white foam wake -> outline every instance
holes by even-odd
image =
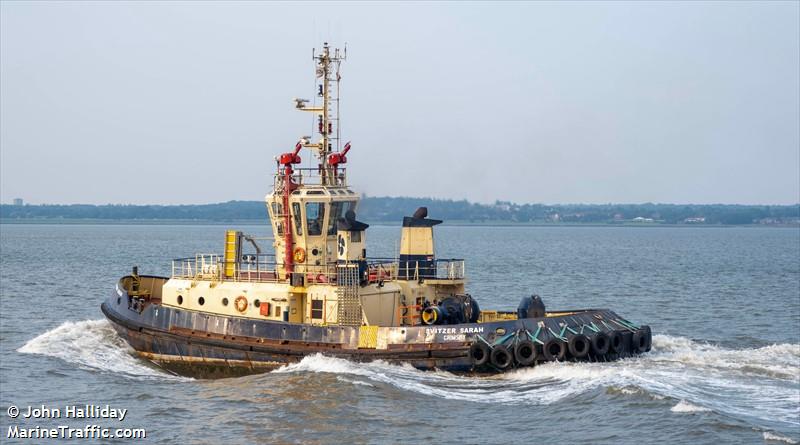
[[[30,340],[17,350],[21,353],[36,354],[58,358],[66,362],[77,365],[85,369],[96,370],[124,375],[128,377],[163,378],[176,378],[168,374],[146,364],[132,355],[132,350],[116,333],[113,328],[107,320],[89,320],[77,322],[67,322]]]
[[[768,432],[764,432],[763,437],[766,442],[781,442],[786,443],[792,445],[796,445],[798,442],[790,438],[779,435],[774,433]]]
[[[682,400],[670,409],[673,412],[680,413],[684,413],[705,412],[710,411],[710,409],[694,405],[683,400]]]
[[[669,399],[676,401],[670,410],[676,414],[713,412],[754,420],[756,424],[782,424],[793,429],[800,425],[800,344],[783,344],[751,349],[731,350],[678,337],[656,335],[652,352],[642,356],[609,363],[551,363],[485,378],[454,375],[446,372],[421,372],[407,365],[394,365],[384,362],[356,363],[341,359],[315,355],[304,358],[301,362],[281,368],[277,373],[314,372],[359,376],[368,381],[430,396],[482,403],[489,403],[546,405],[599,388],[614,389],[609,393],[627,397],[647,396],[654,400]]]

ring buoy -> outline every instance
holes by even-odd
[[[485,365],[489,360],[491,351],[489,347],[485,342],[477,341],[471,345],[469,353],[473,366],[478,367]]]
[[[522,340],[517,343],[514,348],[514,356],[516,360],[520,365],[524,366],[528,366],[534,363],[537,357],[537,352],[536,345],[532,341],[528,340]]]
[[[545,342],[543,346],[543,354],[546,360],[551,361],[558,361],[563,360],[566,354],[566,343],[560,340],[554,338]]]
[[[599,332],[591,337],[591,346],[592,352],[595,357],[599,357],[603,356],[608,353],[610,344],[608,335],[603,332]]]
[[[491,352],[490,357],[491,364],[501,370],[508,368],[513,363],[513,357],[509,350],[504,346],[500,345],[494,347]]]
[[[295,262],[297,263],[301,263],[305,262],[306,258],[306,254],[305,250],[301,247],[297,247],[294,251],[293,256]]]
[[[242,313],[246,311],[248,306],[248,302],[245,296],[239,296],[235,299],[234,304],[236,310]]]

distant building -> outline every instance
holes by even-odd
[[[642,223],[650,223],[654,222],[654,218],[636,217],[632,219],[633,222]]]
[[[17,206],[21,206],[25,204],[24,203],[23,199],[19,198],[14,198],[13,201],[13,205]]]
[[[705,223],[705,217],[691,217],[684,219],[684,223],[691,224]]]

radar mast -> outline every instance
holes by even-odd
[[[299,110],[311,112],[317,115],[316,129],[320,138],[318,142],[311,142],[311,136],[304,136],[300,141],[302,146],[316,151],[319,162],[318,167],[322,186],[334,186],[337,182],[336,173],[337,175],[336,161],[332,162],[329,156],[333,151],[335,142],[337,153],[340,148],[339,101],[340,65],[342,61],[346,60],[346,46],[343,51],[330,48],[327,42],[323,42],[322,52],[318,54],[315,49],[312,53],[312,58],[316,64],[316,81],[317,97],[321,99],[321,105],[307,106],[309,100],[295,98],[295,107]]]

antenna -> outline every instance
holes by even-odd
[[[321,51],[317,53],[316,49],[312,50],[312,58],[315,62],[315,79],[316,94],[321,100],[321,104],[317,105],[316,96],[312,107],[308,105],[308,101],[300,99],[295,99],[295,109],[312,112],[316,115],[317,125],[316,131],[320,137],[319,141],[315,143],[303,143],[304,147],[315,150],[319,163],[319,169],[323,185],[335,185],[336,167],[330,164],[328,157],[333,150],[334,142],[337,152],[340,148],[340,137],[341,139],[339,112],[339,85],[341,80],[340,69],[341,62],[346,59],[346,50],[333,49],[324,41]]]

